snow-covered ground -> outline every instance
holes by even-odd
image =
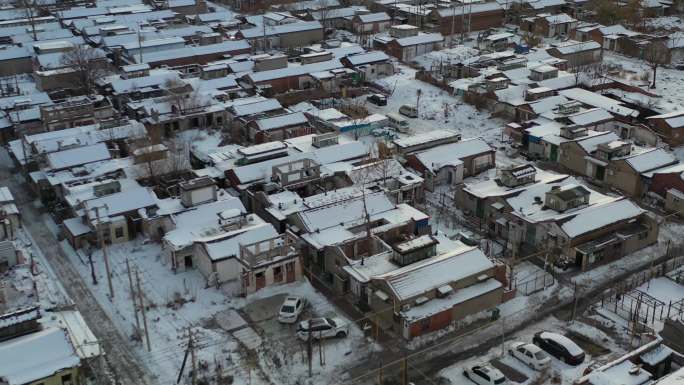
[[[452,129],[461,133],[463,138],[468,138],[481,136],[490,143],[494,143],[500,138],[504,124],[502,120],[491,117],[488,111],[478,111],[472,106],[465,103],[460,99],[437,87],[415,79],[415,70],[405,65],[397,65],[397,74],[376,81],[376,83],[391,93],[386,106],[379,106],[369,103],[364,103],[370,112],[383,114],[396,113],[403,104],[416,105],[418,101],[418,95],[420,90],[420,101],[418,107],[419,117],[414,119],[408,118],[412,135],[437,129]]]
[[[187,346],[189,329],[193,331],[201,376],[212,377],[219,362],[222,374],[234,376],[234,384],[291,384],[300,383],[309,377],[302,343],[296,339],[294,326],[278,324],[274,317],[283,297],[289,293],[304,296],[309,302],[311,315],[329,316],[342,314],[306,281],[264,289],[246,298],[238,296],[236,284],[228,283],[219,289],[205,286],[205,280],[196,269],[175,274],[161,262],[159,245],[138,239],[127,243],[107,247],[115,298],[110,298],[101,250],[93,253],[98,284],[93,286],[87,257],[81,252],[76,252],[65,242],[60,243],[122,335],[133,337],[135,328],[135,322],[126,260],[130,265],[135,286],[137,270],[148,309],[146,316],[150,335],[151,351],[147,351],[144,340],[136,342],[136,352],[153,373],[158,373],[157,382],[167,384],[176,381]],[[351,320],[347,320],[351,326],[351,333],[347,338],[326,341],[322,344],[325,363],[320,366],[318,347],[314,351],[313,370],[314,380],[341,373],[346,366],[364,357],[375,347],[367,342],[362,332]],[[245,329],[225,331],[216,316],[232,309],[241,314],[247,326],[256,331],[256,336]],[[256,320],[250,319],[250,307],[263,301],[270,307],[261,311]],[[190,372],[186,366],[185,376]]]
[[[553,317],[548,317],[542,321],[528,326],[523,330],[511,336],[505,336],[503,350],[501,345],[489,350],[486,354],[461,361],[440,371],[439,376],[448,379],[452,385],[470,385],[474,384],[463,375],[463,371],[466,367],[485,362],[497,361],[496,366],[502,364],[508,367],[504,372],[511,371],[517,372],[516,375],[527,378],[517,383],[528,384],[536,380],[538,384],[557,384],[568,385],[581,376],[586,368],[591,364],[598,362],[605,363],[623,354],[626,350],[602,331],[588,324],[576,321],[570,324],[561,321]],[[578,335],[591,341],[585,344],[605,348],[593,355],[585,348],[587,355],[584,362],[576,367],[566,364],[551,356],[551,365],[548,371],[543,373],[532,369],[508,353],[510,344],[517,341],[529,343],[537,331],[550,331],[562,334]],[[575,340],[582,348],[583,344],[577,341],[577,336]]]
[[[650,89],[649,86],[652,72],[647,63],[641,60],[621,55],[608,51],[604,51],[604,63],[611,66],[618,68],[619,72],[611,73],[610,76],[637,86],[648,92],[655,94],[659,96],[649,100],[650,105],[654,108],[666,112],[680,110],[684,104],[684,94],[680,91],[684,85],[684,71],[671,68],[659,67],[656,76],[656,89]]]
[[[573,277],[572,281],[577,284],[581,290],[590,290],[601,284],[622,274],[626,271],[634,270],[640,267],[648,267],[653,259],[665,255],[668,247],[668,243],[678,244],[684,229],[684,225],[673,223],[662,223],[659,228],[658,242],[617,260],[594,268],[588,271],[579,274]]]
[[[479,50],[463,45],[456,45],[458,46],[437,51],[433,51],[415,58],[413,61],[425,69],[430,69],[436,66],[462,62],[478,55]]]

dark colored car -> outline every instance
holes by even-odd
[[[574,366],[581,364],[585,358],[585,353],[578,345],[568,338],[562,335],[555,333],[543,331],[536,333],[533,339],[533,343],[551,355],[568,364]]]
[[[387,100],[386,96],[379,94],[373,94],[369,96],[368,95],[367,100],[371,103],[380,106],[386,106],[387,104]]]

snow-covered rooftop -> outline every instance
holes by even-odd
[[[398,39],[395,40],[399,45],[403,47],[424,44],[429,44],[441,42],[445,39],[441,34],[437,33],[423,33],[415,36],[411,36]]]
[[[307,124],[308,120],[305,115],[301,112],[294,112],[292,113],[264,118],[256,120],[255,123],[261,131],[267,131],[279,128],[287,127],[297,125],[302,125]]]
[[[446,144],[423,151],[418,152],[414,154],[423,165],[435,172],[446,166],[456,166],[462,164],[464,159],[480,154],[495,151],[482,138],[472,138],[453,143]]]
[[[386,281],[389,287],[400,301],[421,295],[432,289],[475,275],[484,273],[494,265],[479,248],[464,246],[462,247],[412,264],[377,277]]]
[[[684,111],[680,110],[664,114],[656,115],[648,117],[647,119],[662,119],[672,128],[679,128],[684,127]]]
[[[168,243],[173,249],[180,249],[189,246],[195,240],[205,236],[212,231],[216,231],[219,227],[218,220],[218,214],[230,210],[238,209],[242,214],[247,212],[239,198],[231,197],[229,198],[215,201],[187,209],[172,216],[171,218],[174,224],[175,228],[164,235],[164,241]]]
[[[277,35],[322,29],[321,23],[317,21],[302,21],[300,22],[289,23],[272,26],[249,28],[251,29],[244,29],[240,31],[241,35],[246,39],[251,39],[265,36]]]
[[[112,217],[142,208],[151,207],[156,205],[156,198],[153,192],[144,187],[137,187],[84,202],[84,207],[89,215],[90,219],[95,220],[97,216],[95,212],[96,209],[100,210],[100,217],[104,219],[108,216]]]
[[[604,227],[614,223],[634,218],[646,212],[628,199],[619,200],[596,206],[591,207],[580,211],[562,224],[561,229],[571,238],[573,238]]]
[[[254,73],[247,74],[246,77],[255,83],[288,77],[299,76],[315,72],[319,72],[343,67],[339,59],[335,59],[327,61],[301,65],[291,65],[286,68],[262,71]]]
[[[65,331],[58,328],[48,328],[43,330],[9,340],[0,343],[0,377],[10,385],[24,385],[48,377],[61,370],[80,366],[80,360],[68,339]]]
[[[626,117],[635,117],[639,116],[639,112],[630,108],[624,106],[618,101],[590,91],[579,88],[572,88],[570,89],[560,90],[559,94],[564,96],[569,99],[578,101],[590,106],[602,108],[610,113]]]
[[[358,17],[361,23],[372,23],[376,22],[389,21],[390,17],[387,13],[383,12],[378,12],[376,13],[362,14],[358,15]]]
[[[240,246],[266,240],[278,236],[276,229],[269,223],[264,222],[261,218],[253,214],[245,216],[248,223],[238,229],[233,230],[205,240],[198,240],[205,249],[210,259],[214,261],[218,261],[227,258],[234,258],[240,256]]]
[[[452,130],[448,129],[438,129],[416,134],[397,139],[396,138],[393,142],[397,147],[406,148],[431,142],[456,137],[460,135],[457,131]]]
[[[641,173],[647,172],[659,168],[671,165],[678,162],[677,158],[671,153],[661,148],[658,148],[647,151],[628,157],[625,160],[636,172]]]
[[[64,169],[99,161],[103,160],[110,159],[111,155],[105,143],[96,143],[96,144],[74,148],[62,151],[53,152],[47,155],[47,159],[51,169],[56,170]]]

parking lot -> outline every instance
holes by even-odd
[[[510,383],[562,384],[568,385],[581,376],[587,367],[609,361],[625,353],[627,351],[610,337],[597,328],[582,322],[576,321],[569,324],[550,317],[541,322],[531,325],[513,336],[504,336],[504,345],[490,349],[486,354],[456,363],[442,370],[439,374],[444,384],[459,385],[471,385],[475,384],[464,375],[464,369],[482,363],[489,363],[503,373]],[[511,343],[518,341],[530,343],[535,333],[542,330],[551,331],[564,335],[580,346],[586,355],[584,362],[577,366],[571,366],[552,356],[549,368],[541,372],[533,369],[509,353]]]
[[[256,293],[240,311],[247,323],[258,333],[262,340],[263,351],[272,365],[281,371],[292,375],[291,383],[296,383],[298,379],[308,378],[307,343],[296,337],[297,323],[285,324],[278,322],[278,310],[287,296],[299,296],[306,299],[307,304],[297,321],[302,321],[317,317],[341,317],[349,326],[349,335],[343,338],[332,338],[313,342],[312,367],[313,376],[329,376],[335,373],[340,373],[346,368],[370,354],[370,348],[363,333],[354,322],[348,318],[307,282],[301,282],[270,288],[265,291]]]

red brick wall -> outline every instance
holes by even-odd
[[[667,189],[674,188],[684,192],[684,180],[680,177],[681,173],[669,173],[665,174],[654,174],[650,187],[650,191],[654,192],[664,197],[665,197]]]
[[[471,22],[471,31],[476,31],[485,30],[490,28],[499,27],[503,24],[504,14],[503,9],[494,11],[479,13],[474,13],[470,16]],[[450,35],[452,28],[452,16],[440,18],[439,23],[440,32],[444,35]],[[461,18],[462,17],[457,13],[453,19],[454,33],[460,33],[463,25]]]
[[[664,119],[650,119],[650,126],[659,134],[663,137],[663,141],[667,143],[672,146],[679,146],[684,144],[684,129],[673,129],[668,125]]]
[[[387,54],[397,58],[397,59],[402,60],[402,49],[400,45],[393,40],[394,41],[390,41],[387,45]]]
[[[294,77],[289,77],[260,82],[256,83],[260,85],[270,84],[272,88],[272,92],[277,93],[282,93],[292,89],[296,90],[299,89],[299,76],[292,76]]]
[[[218,60],[222,59],[224,55],[228,54],[232,55],[236,55],[243,54],[252,52],[250,48],[221,52],[204,55],[193,56],[182,58],[173,59],[154,62],[147,62],[152,67],[159,67],[163,65],[166,65],[171,67],[178,66],[194,64],[206,64],[209,62]]]
[[[407,165],[411,168],[419,172],[424,175],[426,171],[426,169],[423,164],[419,161],[415,155],[409,155],[407,158]]]

